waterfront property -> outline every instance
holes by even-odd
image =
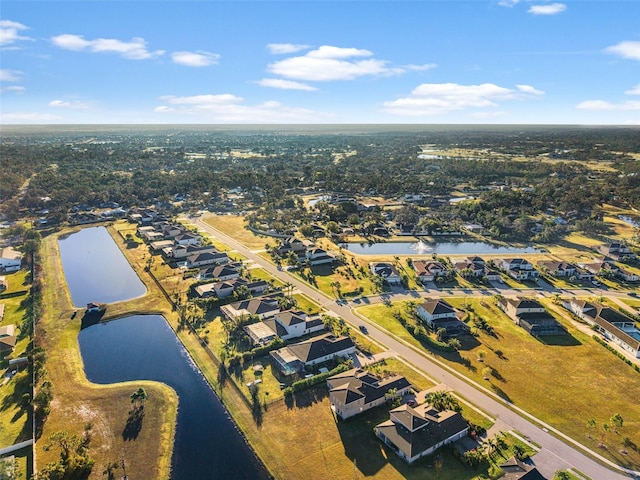
[[[616,310],[596,302],[590,302],[583,300],[574,299],[563,301],[563,306],[580,318],[591,325],[608,340],[612,341],[637,358],[640,358],[640,330],[637,328],[633,319]]]
[[[254,345],[263,345],[267,344],[277,337],[285,341],[319,331],[324,330],[324,324],[319,316],[308,317],[305,312],[296,310],[287,310],[289,311],[279,312],[272,317],[257,323],[251,324],[244,327],[245,332],[249,335]]]
[[[545,309],[537,300],[518,297],[514,298],[500,298],[498,302],[498,307],[502,310],[519,326],[535,337],[546,335],[562,335],[567,333],[566,329],[551,315]]]
[[[355,368],[328,378],[327,383],[332,411],[343,420],[385,403],[390,392],[399,398],[411,391],[411,385],[405,377],[398,375],[392,375],[385,377],[379,377],[359,368]]]
[[[275,351],[269,353],[275,365],[281,373],[287,376],[302,372],[304,368],[325,362],[333,359],[337,357],[347,357],[355,352],[355,345],[350,337],[342,336],[336,337],[329,333],[319,336],[303,342],[289,345]]]
[[[410,464],[422,457],[432,454],[439,448],[456,441],[466,436],[469,428],[467,422],[459,413],[449,410],[440,412],[427,403],[413,408],[406,404],[390,411],[390,420],[377,425],[374,429],[376,435],[401,458]]]
[[[222,313],[230,320],[237,320],[244,317],[254,315],[262,319],[272,317],[277,313],[281,311],[278,304],[277,298],[271,297],[260,297],[241,301],[222,306],[221,309]]]
[[[427,282],[434,281],[438,277],[447,275],[448,269],[442,262],[434,260],[412,260],[412,266],[416,273],[417,278],[420,283],[424,284]]]

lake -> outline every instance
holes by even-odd
[[[138,315],[92,326],[80,331],[78,338],[86,375],[90,381],[101,384],[138,380],[154,380],[171,386],[179,395],[179,405],[172,463],[172,480],[209,479],[269,479],[269,475],[246,442],[199,370],[164,318],[157,315]]]
[[[485,254],[494,255],[498,254],[513,255],[517,255],[535,253],[541,253],[542,250],[531,247],[521,247],[499,246],[484,242],[442,242],[430,243],[421,241],[419,242],[389,242],[368,244],[366,243],[346,243],[339,245],[344,249],[356,254],[367,255],[430,255],[434,253],[441,255],[480,255]]]
[[[127,300],[141,296],[146,293],[146,288],[112,238],[105,227],[90,227],[60,239],[58,243],[61,257],[62,265],[73,304],[77,307],[83,307],[89,302],[104,303],[111,303]]]

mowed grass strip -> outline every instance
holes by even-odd
[[[569,335],[545,338],[538,340],[516,325],[487,298],[484,306],[481,299],[459,298],[448,298],[447,301],[457,308],[464,309],[469,305],[478,316],[484,319],[495,329],[496,335],[492,336],[481,330],[473,342],[462,341],[463,347],[459,354],[442,353],[435,350],[430,353],[457,371],[481,384],[592,449],[621,465],[635,469],[640,468],[640,454],[637,448],[623,448],[621,441],[627,436],[635,446],[640,446],[640,403],[636,401],[640,396],[640,375],[592,339],[575,328],[567,317],[551,311],[568,329]],[[376,305],[360,308],[359,312],[395,334],[402,326],[390,314],[393,308],[404,309],[405,302],[398,302],[390,308],[384,305]],[[586,421],[595,418],[599,430],[617,412],[624,417],[624,427],[617,433],[611,432],[605,436],[605,448],[599,448],[600,432],[589,432]],[[489,366],[493,371],[489,381],[485,380],[483,370]],[[478,359],[479,351],[485,352],[483,362]]]
[[[257,235],[245,228],[245,221],[243,216],[233,215],[210,215],[203,219],[204,222],[230,236],[235,240],[253,250],[265,249],[265,244],[276,245],[277,243],[273,238]]]
[[[71,315],[74,310],[70,300],[60,261],[57,241],[60,234],[54,234],[43,239],[42,254],[44,266],[44,313],[36,329],[37,343],[45,349],[47,356],[46,366],[49,380],[53,383],[53,398],[50,414],[45,423],[43,433],[36,443],[37,468],[42,468],[45,464],[59,459],[59,452],[54,448],[47,452],[43,448],[52,433],[62,431],[81,434],[85,425],[92,424],[92,441],[88,455],[96,461],[91,478],[100,478],[107,463],[118,462],[124,453],[129,476],[139,478],[169,478],[177,404],[177,397],[170,387],[153,382],[132,382],[109,385],[98,385],[90,383],[85,376],[77,339],[80,328],[81,314],[71,321]],[[144,387],[149,396],[145,409],[145,415],[142,428],[136,440],[126,442],[122,436],[131,404],[129,396],[140,386]],[[157,290],[139,299],[110,305],[107,310],[109,318],[136,313],[162,312]],[[149,290],[153,290],[148,278],[143,278]]]

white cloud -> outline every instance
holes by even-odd
[[[299,51],[307,49],[312,47],[310,45],[300,44],[283,43],[281,44],[268,44],[267,47],[271,54],[284,54],[295,53]]]
[[[0,81],[17,81],[21,79],[22,73],[21,71],[6,69],[0,69]]]
[[[115,39],[100,38],[93,40],[86,40],[83,36],[71,34],[62,34],[51,38],[52,43],[60,48],[76,51],[80,51],[87,50],[94,53],[113,53],[118,54],[127,59],[138,60],[150,59],[155,58],[164,54],[164,50],[159,50],[151,52],[147,48],[145,39],[134,37],[128,42]]]
[[[172,60],[176,63],[187,66],[196,67],[203,67],[217,64],[220,58],[219,54],[199,50],[195,52],[182,51],[171,53]]]
[[[266,87],[282,89],[291,90],[295,90],[314,91],[318,90],[315,87],[299,82],[281,79],[267,78],[257,81],[256,83],[262,86]]]
[[[418,65],[414,65],[412,64],[403,66],[402,69],[404,69],[412,71],[426,71],[437,67],[437,64],[431,63],[429,64]]]
[[[622,56],[624,58],[632,59],[636,60],[640,60],[640,41],[624,41],[614,45],[606,48],[605,51]]]
[[[58,116],[54,115],[31,112],[11,112],[0,114],[0,121],[4,123],[40,123],[53,121],[62,120],[63,117]]]
[[[543,95],[543,92],[528,85],[518,85],[515,90],[488,83],[477,85],[463,85],[452,83],[443,84],[421,84],[412,91],[410,96],[383,103],[383,111],[392,114],[399,115],[418,116],[439,115],[471,108],[481,108],[498,107],[498,101],[525,99]]]
[[[518,3],[519,3],[519,0],[499,0],[498,3],[501,6],[508,7],[512,7]]]
[[[558,3],[552,3],[554,4],[534,5],[529,8],[528,13],[535,15],[553,15],[561,13],[565,11],[567,7],[566,4]]]
[[[0,20],[0,46],[4,45],[8,45],[16,42],[22,40],[33,40],[29,37],[23,36],[18,33],[23,30],[27,30],[29,28],[24,25],[20,23],[9,20]]]
[[[640,84],[637,84],[631,89],[624,92],[625,94],[630,95],[640,95]]]
[[[537,95],[544,95],[544,91],[539,90],[529,85],[516,85],[516,88],[521,92],[526,94]]]
[[[89,108],[89,104],[85,102],[77,101],[72,101],[52,100],[48,105],[49,107],[62,108],[84,109]]]
[[[629,111],[640,110],[640,101],[627,101],[619,103],[613,103],[601,100],[590,100],[586,101],[583,101],[575,107],[580,110],[607,111]]]
[[[313,81],[353,80],[359,77],[371,75],[393,75],[404,73],[407,69],[399,67],[387,67],[388,61],[378,60],[374,58],[354,59],[364,57],[372,57],[373,53],[366,49],[346,48],[331,46],[322,46],[301,56],[292,57],[272,63],[268,67],[268,72],[294,80]]]
[[[186,115],[199,117],[203,120],[225,123],[276,123],[299,122],[317,122],[326,119],[328,115],[308,109],[289,107],[274,101],[268,101],[255,105],[246,105],[244,98],[231,94],[184,96],[165,96],[160,98],[167,104],[158,106],[153,110],[157,113],[177,115]]]
[[[13,92],[17,94],[21,94],[25,92],[25,87],[21,86],[8,86],[10,87],[5,87],[0,89],[0,93],[4,93]]]

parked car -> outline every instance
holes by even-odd
[[[368,334],[368,330],[366,326],[362,325],[360,325],[359,328],[363,334]]]

